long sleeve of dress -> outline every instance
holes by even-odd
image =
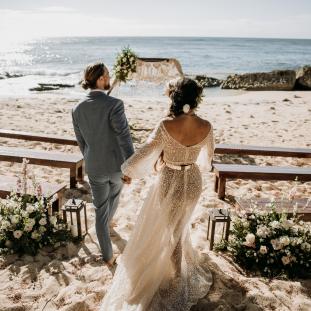
[[[214,154],[215,145],[213,131],[213,126],[210,130],[210,131],[207,138],[206,143],[202,149],[201,150],[198,158],[197,163],[203,172],[207,172],[211,171],[212,167],[212,162]]]
[[[160,126],[157,126],[150,135],[147,140],[142,147],[137,150],[129,159],[122,164],[121,169],[123,174],[132,178],[137,179],[142,178],[147,175],[154,171],[154,165],[158,159],[163,149],[163,143],[161,130]]]

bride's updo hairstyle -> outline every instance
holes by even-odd
[[[188,78],[180,78],[180,79],[172,81],[168,84],[167,94],[171,100],[171,105],[169,109],[169,117],[176,117],[184,113],[184,105],[189,105],[190,109],[195,109],[202,100],[203,89],[195,80]]]
[[[84,71],[84,79],[83,79],[81,84],[83,88],[83,89],[87,90],[88,89],[95,89],[97,80],[103,75],[104,75],[105,70],[105,66],[104,63],[96,63],[86,67],[86,68]]]

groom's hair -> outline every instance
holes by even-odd
[[[97,80],[105,73],[105,67],[104,63],[99,62],[94,64],[88,65],[84,71],[84,78],[81,84],[84,89],[87,90],[88,88],[93,89],[95,89]]]

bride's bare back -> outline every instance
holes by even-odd
[[[192,146],[197,144],[201,142],[206,138],[211,129],[211,125],[208,121],[201,118],[195,115],[188,115],[184,114],[180,116],[170,120],[168,119],[163,122],[165,127],[167,131],[172,137],[174,139],[184,146]]]

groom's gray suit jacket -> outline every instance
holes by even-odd
[[[74,129],[79,146],[84,157],[86,171],[89,175],[96,176],[108,175],[112,173],[120,172],[121,164],[134,153],[134,151],[127,120],[124,111],[124,105],[122,101],[116,98],[106,95],[103,91],[97,90],[92,90],[72,111],[72,116]]]

